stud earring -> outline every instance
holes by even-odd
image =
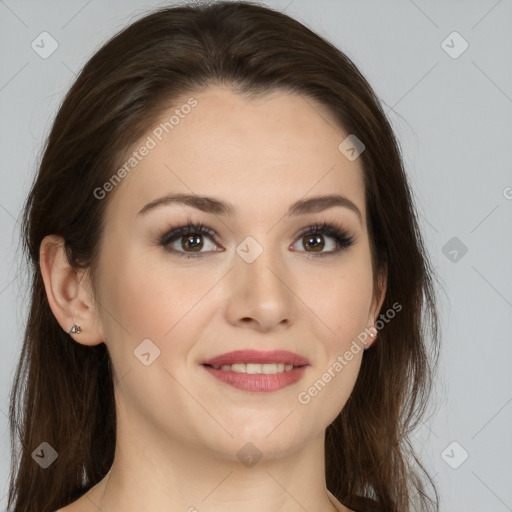
[[[377,335],[375,332],[371,331],[370,330],[369,334],[372,339],[375,340],[375,339]],[[371,345],[369,346],[364,348],[365,351],[369,349],[371,346]],[[374,326],[373,328],[375,329]]]
[[[70,330],[69,333],[72,334],[77,334],[81,332],[82,330],[80,325],[76,324],[74,324]]]

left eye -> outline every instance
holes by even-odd
[[[324,222],[323,224],[316,224],[307,228],[299,235],[299,240],[295,243],[302,243],[303,247],[308,247],[313,250],[304,251],[312,254],[312,256],[325,256],[337,253],[349,247],[354,244],[354,238],[346,233],[343,229]],[[331,239],[331,242],[325,243],[326,238]],[[323,251],[327,247],[328,250]]]
[[[324,249],[327,249],[323,252],[334,252],[337,247],[336,241],[333,236],[329,236],[324,233],[318,232],[310,232],[312,233],[301,237],[295,244],[300,243],[305,247],[309,247],[311,250],[305,252],[320,252]],[[326,238],[328,243],[325,242]]]

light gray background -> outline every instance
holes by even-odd
[[[441,297],[443,348],[436,396],[437,411],[416,434],[415,443],[440,490],[443,512],[512,512],[512,380],[510,366],[512,359],[512,236],[512,1],[499,0],[428,2],[424,0],[344,1],[271,0],[266,3],[295,17],[333,42],[352,58],[381,98],[400,141],[408,173],[411,179],[426,241],[437,271],[442,279],[447,298]],[[0,0],[0,100],[1,124],[0,147],[0,318],[2,334],[0,353],[0,506],[5,506],[9,472],[8,395],[22,337],[25,308],[24,282],[17,278],[17,251],[20,210],[35,171],[35,165],[59,104],[78,71],[95,50],[119,29],[161,3],[132,0],[105,2],[97,0],[26,1]],[[60,46],[48,59],[42,59],[30,45],[44,30],[50,33]],[[456,30],[470,46],[456,58],[451,57],[461,50],[463,42],[450,34]],[[445,245],[456,236],[455,246]],[[461,244],[468,248],[463,256]]]

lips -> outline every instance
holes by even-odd
[[[295,353],[283,350],[268,351],[248,350],[239,350],[220,355],[202,362],[201,365],[215,366],[230,365],[238,363],[242,363],[246,364],[251,363],[261,364],[280,363],[287,365],[292,365],[298,367],[309,365],[309,361],[305,358]]]

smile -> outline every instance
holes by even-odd
[[[237,373],[258,374],[274,374],[291,371],[295,367],[291,364],[275,363],[265,363],[267,364],[250,363],[246,364],[242,363],[236,363],[229,365],[220,365],[222,366],[210,365],[216,369],[220,369],[224,371],[232,371]]]
[[[217,380],[223,383],[240,390],[251,392],[273,392],[294,384],[298,382],[303,376],[308,365],[297,367],[291,365],[277,364],[235,364],[229,365],[223,365],[219,367],[203,364],[202,367]],[[286,368],[292,366],[289,370]]]

